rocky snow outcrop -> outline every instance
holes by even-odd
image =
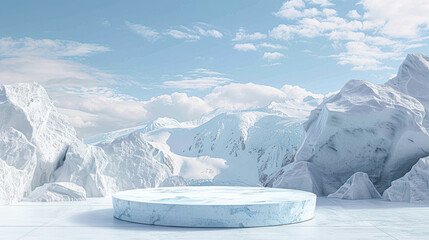
[[[85,189],[73,183],[67,182],[57,182],[53,183],[47,183],[37,188],[29,194],[25,201],[38,202],[48,202],[69,201],[81,201],[86,200],[86,196]]]
[[[401,92],[411,96],[415,98],[422,103],[425,108],[426,113],[429,113],[429,57],[422,53],[415,54],[408,54],[405,60],[400,67],[398,71],[397,76],[388,81],[386,85],[391,87]],[[423,125],[427,128],[429,128],[429,114],[426,114],[424,120]]]
[[[312,112],[310,118],[304,125],[306,132],[306,138],[296,156],[296,161],[309,161],[324,175],[329,177],[323,179],[322,186],[322,196],[332,193],[347,181],[354,173],[359,171],[367,173],[379,192],[383,192],[389,186],[391,182],[407,173],[420,157],[426,156],[429,152],[429,136],[426,130],[422,125],[423,118],[425,114],[423,105],[414,98],[384,85],[377,85],[365,81],[351,80],[343,87],[340,92],[326,100]]]
[[[50,180],[50,176],[57,167],[62,164],[65,152],[69,144],[77,139],[74,128],[64,120],[64,119],[56,110],[48,96],[44,88],[36,83],[20,83],[22,84],[0,85],[0,168],[2,184],[0,186],[0,202],[7,203],[19,201],[28,191]]]
[[[167,178],[161,183],[159,187],[173,187],[186,186],[188,185],[186,181],[183,177],[179,176],[172,176],[168,178]]]
[[[278,188],[282,188],[302,190],[312,192],[319,196],[323,195],[323,188],[322,184],[324,176],[317,168],[314,164],[306,161],[299,162],[295,162],[285,167],[276,174],[274,180],[272,187]]]
[[[364,199],[381,198],[380,194],[375,188],[373,184],[366,173],[361,172],[357,172],[350,177],[336,192],[328,195],[328,197],[333,198],[337,198],[351,200]]]
[[[84,187],[88,197],[97,197],[110,195],[118,191],[139,188],[158,187],[163,181],[174,173],[177,169],[176,163],[171,156],[147,141],[142,132],[135,132],[110,142],[105,142],[95,146],[83,144],[82,142],[76,142],[72,144],[67,152],[65,163],[54,173],[54,180],[64,182],[72,182]]]
[[[384,200],[405,202],[422,203],[429,203],[429,156],[421,159],[412,167],[411,171],[406,174],[402,177],[392,182],[392,184],[389,188],[384,191],[383,196]]]

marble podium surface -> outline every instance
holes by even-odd
[[[112,196],[115,218],[131,222],[156,225],[191,227],[250,227],[280,225],[300,222],[313,218],[316,204],[316,195],[308,192],[286,189],[251,187],[198,186],[193,187],[182,187],[139,189],[120,192]]]

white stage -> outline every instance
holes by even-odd
[[[247,228],[187,228],[146,225],[127,222],[113,218],[113,211],[111,198],[94,198],[82,202],[32,203],[24,202],[14,205],[0,206],[0,239],[16,239],[100,239],[104,240],[111,239],[219,239],[223,240],[232,239],[324,239],[428,239],[429,233],[429,204],[425,205],[389,202],[378,200],[343,200],[323,198],[318,198],[315,216],[312,220],[296,224],[269,227]]]

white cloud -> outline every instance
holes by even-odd
[[[207,112],[213,110],[205,101],[200,98],[193,96],[189,96],[185,93],[180,93],[176,92],[170,95],[163,95],[152,98],[148,101],[143,102],[144,108],[148,112],[147,119],[154,119],[160,117],[167,117],[174,118],[180,121],[184,121],[193,120],[199,118],[203,114]]]
[[[329,33],[327,33],[328,38],[332,40],[351,40],[356,41],[365,39],[365,34],[362,32],[344,31],[333,31]]]
[[[360,19],[362,16],[355,10],[350,10],[347,15],[349,18],[354,19]]]
[[[163,35],[172,37],[176,39],[183,39],[189,41],[195,41],[200,40],[201,36],[207,37],[211,37],[219,39],[223,37],[223,34],[219,31],[215,29],[210,29],[211,25],[204,23],[199,23],[190,28],[183,26],[178,27],[180,30],[174,28],[163,30],[159,32],[147,26],[126,22],[127,27],[131,30],[145,38],[147,40],[153,42],[161,38]]]
[[[143,25],[131,23],[127,21],[126,24],[127,27],[131,30],[137,34],[141,36],[145,39],[153,42],[161,38],[161,36],[158,32],[154,30],[149,27]]]
[[[203,36],[210,37],[218,38],[218,39],[223,37],[223,34],[217,30],[213,29],[207,29],[209,30],[203,29],[204,28],[198,26],[194,26],[194,27],[198,32],[200,34]]]
[[[189,96],[185,93],[179,93],[175,92],[170,95],[161,95],[145,101],[138,100],[128,96],[119,94],[108,88],[92,88],[90,89],[70,89],[66,93],[50,92],[50,96],[54,99],[55,104],[71,123],[75,126],[82,137],[87,137],[96,134],[122,128],[135,126],[143,122],[152,120],[161,117],[170,117],[182,121],[192,120],[213,109],[199,97]]]
[[[256,46],[254,44],[250,43],[246,43],[242,44],[235,44],[233,48],[237,50],[246,52],[249,51],[256,51]]]
[[[106,19],[105,19],[101,21],[101,23],[103,26],[110,27],[111,25],[110,21],[109,21]]]
[[[259,32],[256,32],[251,34],[247,34],[246,30],[244,28],[240,28],[236,34],[235,38],[231,41],[251,41],[264,39],[268,36],[267,35]]]
[[[390,69],[382,65],[379,59],[383,59],[390,58],[396,56],[396,54],[391,52],[384,52],[376,46],[369,46],[363,42],[354,41],[346,43],[346,47],[347,51],[334,56],[339,59],[339,64],[344,65],[349,64],[353,65],[352,70],[373,70]]]
[[[322,14],[322,12],[316,8],[312,7],[313,8],[305,8],[306,5],[304,1],[300,0],[291,0],[283,3],[282,7],[280,8],[278,12],[274,13],[274,15],[282,18],[291,19],[295,19],[305,17],[314,17],[318,16]],[[322,6],[328,6],[333,4],[328,1],[329,0],[312,0],[308,1],[310,4],[314,4]]]
[[[245,84],[231,83],[232,84],[217,87],[210,93],[203,98],[212,108],[224,108],[234,110],[239,110],[252,109],[266,106],[274,102],[283,102],[289,100],[301,100],[308,96],[321,97],[323,95],[314,94],[305,90],[305,89],[295,86],[285,85],[280,89],[269,86],[250,83]]]
[[[277,52],[265,52],[263,56],[264,59],[273,60],[274,60],[284,57],[284,54]]]
[[[0,83],[9,84],[19,82],[30,82],[35,81],[40,83],[47,88],[68,87],[94,87],[103,85],[116,83],[114,75],[104,73],[97,69],[68,60],[55,59],[38,57],[29,57],[7,58],[0,60]]]
[[[269,34],[271,38],[282,40],[286,40],[286,41],[291,39],[293,35],[294,29],[291,27],[287,25],[283,24],[279,24],[278,26],[269,31]]]
[[[166,88],[185,89],[190,89],[203,90],[207,89],[224,84],[232,80],[228,79],[230,78],[218,77],[198,77],[200,78],[188,79],[173,81],[167,81],[163,82],[163,86]]]
[[[221,107],[234,110],[241,110],[245,109],[262,107],[267,105],[274,101],[280,102],[284,99],[285,95],[282,91],[276,88],[268,86],[260,85],[250,83],[244,84],[232,83],[228,85],[216,87],[211,93],[205,96],[204,100],[211,106],[215,108]]]
[[[315,94],[305,89],[295,85],[289,85],[287,84],[283,86],[282,87],[280,90],[285,93],[285,98],[288,99],[292,99],[301,100],[309,96],[311,96],[315,98],[323,98],[323,95],[321,94]]]
[[[177,80],[170,80],[162,82],[162,87],[166,88],[181,89],[186,89],[203,90],[211,88],[231,82],[232,80],[228,78],[223,76],[225,74],[213,71],[209,69],[202,68],[198,68],[191,71],[176,76],[180,78]]]
[[[380,26],[382,29],[382,33],[392,37],[413,38],[421,35],[422,31],[427,31],[429,28],[429,1],[425,0],[410,0],[406,1],[402,0],[379,0],[375,1],[371,0],[363,0],[360,2],[365,10],[364,18],[370,22],[372,26]]]
[[[352,70],[372,70],[389,69],[390,67],[385,65],[387,59],[398,59],[409,49],[424,46],[424,38],[415,38],[429,30],[429,2],[422,0],[415,0],[411,3],[398,0],[389,1],[385,0],[376,1],[364,0],[360,3],[366,11],[362,13],[363,17],[355,10],[351,10],[347,13],[348,19],[339,17],[335,9],[323,8],[320,14],[315,14],[311,17],[305,16],[312,8],[305,5],[314,4],[329,5],[329,1],[310,1],[295,0],[285,2],[276,14],[277,16],[290,19],[289,24],[280,24],[269,31],[269,36],[274,39],[289,41],[296,38],[310,38],[323,37],[332,41],[331,45],[334,51],[341,51],[333,56],[338,59],[338,63],[344,65],[352,65]],[[409,41],[401,40],[394,37],[410,37],[415,36]],[[356,51],[358,48],[361,52]]]
[[[63,40],[41,39],[35,39],[27,37],[18,39],[14,39],[9,37],[0,38],[0,56],[12,57],[23,56],[33,56],[56,57],[86,56],[95,53],[109,51],[109,48],[100,45],[94,44],[81,43],[73,41]]]
[[[322,7],[334,5],[333,3],[332,3],[328,0],[311,0],[309,1],[313,4],[316,4],[322,6]]]
[[[257,46],[259,47],[265,48],[278,49],[285,49],[288,47],[279,44],[263,43],[262,43]]]
[[[168,35],[176,39],[194,40],[199,40],[200,38],[200,36],[193,34],[188,33],[181,31],[173,29],[170,29],[163,34]]]
[[[391,60],[400,60],[405,51],[414,48],[423,46],[420,44],[404,44],[400,42],[395,42],[389,41],[383,38],[368,38],[364,41],[351,41],[346,43],[346,51],[336,55],[331,56],[339,59],[339,64],[344,65],[349,64],[353,65],[352,70],[373,70],[392,69],[391,67],[385,66],[382,62],[382,60],[390,59]],[[387,45],[390,47],[388,51],[382,49]]]

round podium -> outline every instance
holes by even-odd
[[[194,186],[196,187],[179,187],[140,189],[125,191],[114,194],[112,198],[115,218],[131,222],[156,225],[190,227],[247,227],[268,226],[295,223],[311,219],[314,215],[316,200],[316,195],[308,192],[287,189],[252,187]]]

